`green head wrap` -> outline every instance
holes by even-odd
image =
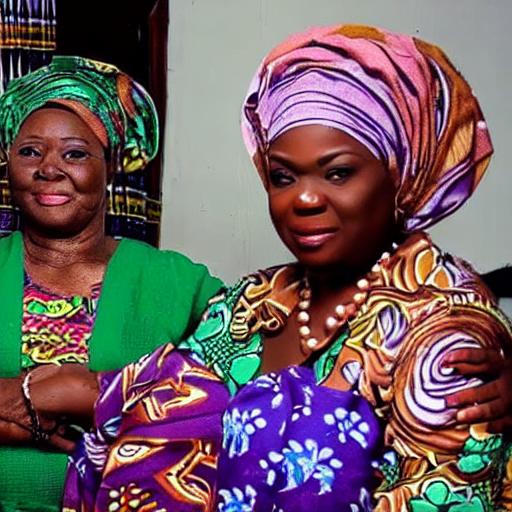
[[[0,98],[0,145],[4,151],[8,149],[16,137],[25,119],[32,113],[46,104],[60,104],[74,111],[91,128],[105,148],[111,151],[120,169],[126,172],[130,172],[142,169],[156,154],[158,147],[158,121],[153,101],[143,87],[127,75],[111,65],[79,57],[63,56],[55,56],[50,64],[35,71],[10,82],[5,92]]]

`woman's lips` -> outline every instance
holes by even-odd
[[[62,194],[43,193],[35,194],[35,198],[38,203],[43,206],[60,206],[68,203],[71,199],[70,195]]]
[[[297,244],[303,248],[310,249],[318,248],[322,246],[336,235],[336,231],[326,231],[322,232],[310,233],[307,234],[303,233],[291,232]]]

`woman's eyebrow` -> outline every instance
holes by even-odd
[[[272,160],[277,162],[290,168],[294,168],[295,167],[295,163],[288,157],[287,156],[277,152],[273,153],[274,152],[269,152],[268,157],[269,161]]]
[[[361,156],[356,152],[347,148],[336,148],[318,158],[317,162],[319,166],[323,166],[327,164],[339,156],[346,155]]]

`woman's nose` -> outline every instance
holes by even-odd
[[[326,208],[326,200],[323,194],[310,188],[308,188],[299,192],[294,201],[294,208],[296,213],[304,215],[312,215],[322,213]]]
[[[55,155],[48,153],[41,160],[34,174],[35,179],[53,180],[62,178],[64,176],[64,172],[62,169],[60,159]]]

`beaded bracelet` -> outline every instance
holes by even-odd
[[[31,374],[27,373],[24,378],[22,382],[22,391],[24,402],[28,412],[30,418],[31,424],[30,428],[33,439],[36,443],[46,443],[49,441],[49,437],[48,433],[43,430],[40,423],[39,418],[35,409],[33,405],[30,393],[30,382]]]

